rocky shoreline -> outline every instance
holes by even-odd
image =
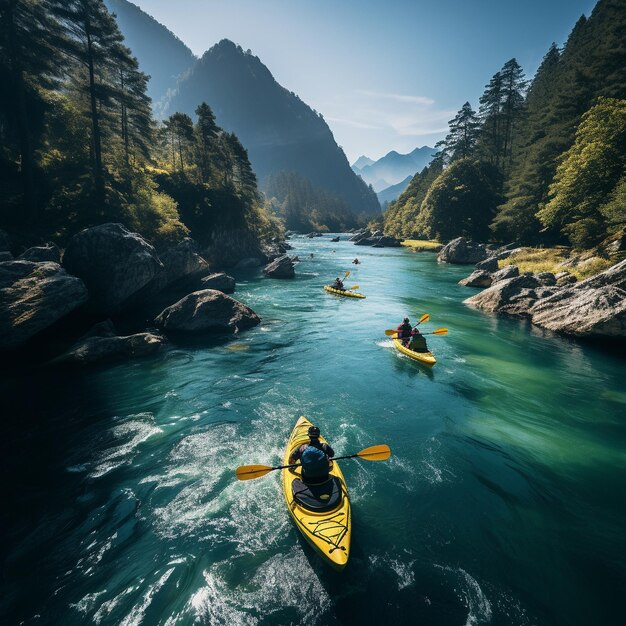
[[[604,271],[580,282],[566,270],[555,274],[550,272],[521,273],[518,267],[512,264],[499,268],[499,262],[508,258],[521,249],[515,246],[491,249],[485,245],[458,238],[445,246],[437,257],[440,262],[467,264],[475,264],[475,270],[466,278],[458,282],[463,286],[484,288],[480,292],[464,300],[465,304],[487,312],[527,319],[535,326],[572,337],[596,339],[626,339],[626,259],[618,262]]]
[[[119,224],[109,223],[83,230],[72,237],[63,253],[54,243],[28,249],[15,259],[10,251],[8,236],[0,231],[0,351],[28,362],[82,365],[118,358],[131,358],[154,354],[171,338],[182,334],[237,333],[260,323],[260,317],[251,309],[228,295],[236,291],[235,279],[224,272],[213,272],[206,257],[216,259],[215,250],[220,246],[229,249],[220,267],[256,268],[265,265],[264,272],[269,277],[293,277],[297,257],[287,257],[288,243],[275,241],[261,249],[257,244],[254,255],[241,259],[242,251],[251,251],[249,246],[240,249],[237,255],[231,247],[216,243],[200,254],[197,244],[188,238],[159,253],[142,237]],[[115,328],[118,324],[131,330],[130,334],[118,335]]]

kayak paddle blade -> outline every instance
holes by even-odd
[[[275,468],[265,465],[247,465],[238,467],[236,471],[236,476],[238,480],[242,481],[255,479],[264,476]]]
[[[372,461],[382,461],[387,459],[391,456],[391,452],[390,447],[386,444],[381,444],[366,448],[359,452],[356,456],[365,460]]]
[[[390,336],[394,336],[396,335],[398,331],[396,330],[387,329],[386,331],[385,329],[385,335]]]
[[[419,324],[429,321],[430,317],[430,315],[426,313],[420,319],[418,323]]]
[[[431,332],[433,333],[430,334],[439,335],[444,335],[448,333],[448,329],[446,328],[441,328]]]

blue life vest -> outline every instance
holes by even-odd
[[[321,477],[327,475],[329,470],[329,464],[328,459],[324,451],[316,447],[308,445],[302,453],[301,458],[304,474],[309,477]]]

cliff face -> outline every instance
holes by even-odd
[[[271,174],[283,171],[294,172],[306,178],[318,187],[341,196],[353,212],[371,214],[381,211],[375,194],[351,169],[344,153],[336,143],[330,129],[323,118],[296,96],[277,83],[268,69],[259,59],[228,40],[223,40],[205,53],[192,69],[179,83],[177,91],[168,99],[163,111],[166,116],[178,110],[193,115],[198,104],[205,101],[211,106],[221,127],[236,134],[246,148],[262,190]]]

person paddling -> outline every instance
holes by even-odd
[[[356,258],[351,262],[354,264],[360,264],[360,260],[359,262],[358,258]]]
[[[345,290],[343,282],[340,278],[337,277],[334,282],[332,286],[334,289],[343,290],[341,291]]]
[[[409,346],[408,346],[410,350],[420,353],[424,353],[429,351],[427,345],[426,341],[424,337],[417,328],[416,325],[411,332],[411,337]]]
[[[327,481],[329,477],[330,464],[330,460],[335,454],[333,449],[330,445],[320,442],[320,429],[315,426],[311,426],[308,430],[309,442],[301,445],[293,451],[289,459],[289,464],[292,464],[299,460],[302,462],[302,480],[307,484],[319,484]]]
[[[396,330],[398,331],[397,338],[400,339],[405,347],[407,346],[410,340],[412,331],[412,327],[408,317],[405,317],[402,323],[398,326]]]

